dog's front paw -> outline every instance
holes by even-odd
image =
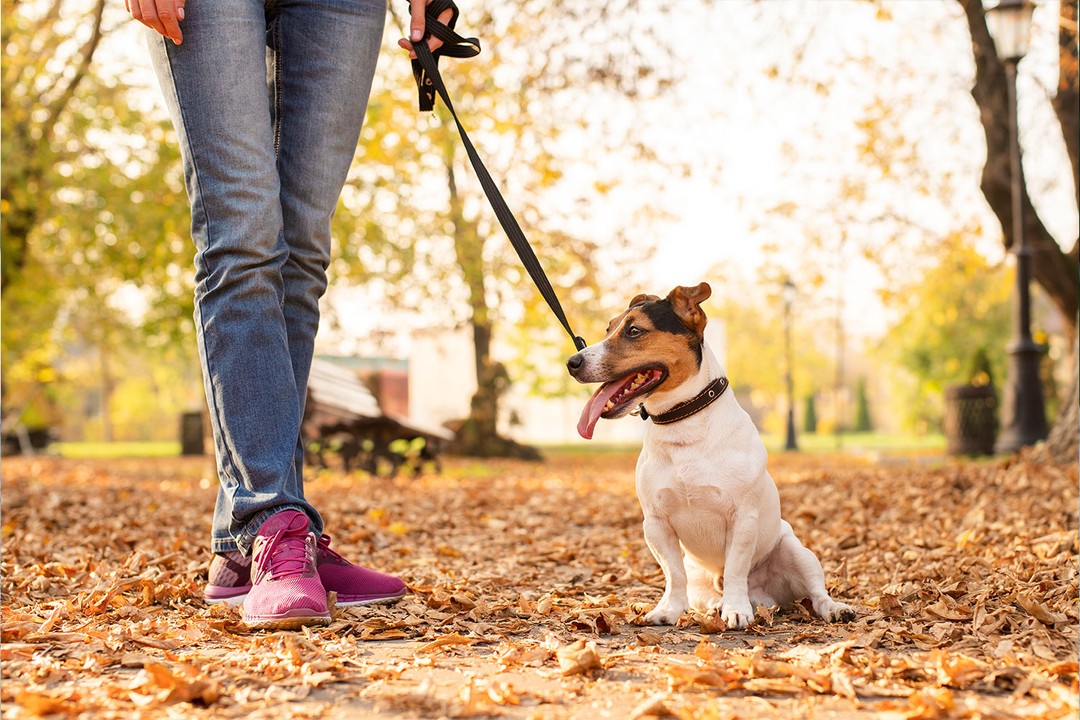
[[[743,629],[754,619],[754,611],[750,604],[738,605],[739,606],[724,604],[721,607],[721,617],[728,629]]]
[[[675,625],[685,610],[687,608],[681,608],[661,603],[653,610],[643,616],[644,622],[648,625]]]
[[[850,622],[856,620],[856,612],[848,605],[830,600],[826,602],[822,603],[820,608],[815,608],[818,614],[824,619],[830,622]]]

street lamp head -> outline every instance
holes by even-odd
[[[986,16],[988,28],[993,38],[999,58],[1006,62],[1018,62],[1028,51],[1030,39],[1030,30],[1034,5],[1030,0],[1000,0],[995,4],[986,8]]]
[[[792,306],[797,297],[797,291],[796,287],[790,278],[786,278],[784,282],[782,290],[782,295],[785,305],[789,308]]]

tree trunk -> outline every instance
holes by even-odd
[[[976,69],[975,83],[970,91],[979,107],[987,144],[987,157],[982,176],[981,188],[990,207],[1001,223],[1006,248],[1012,247],[1011,174],[1009,164],[1009,137],[1006,78],[1004,67],[997,55],[995,46],[987,28],[982,0],[959,0],[965,11],[973,46]],[[1031,204],[1021,169],[1021,175],[1024,238],[1032,251],[1032,276],[1060,311],[1073,332],[1080,307],[1080,285],[1076,282],[1080,269],[1075,252],[1065,253],[1048,231]],[[1060,117],[1065,116],[1062,126],[1074,172],[1077,165],[1077,143],[1068,141],[1069,122],[1075,128],[1080,111],[1075,100],[1070,107],[1064,104],[1069,98],[1063,97]],[[1075,53],[1072,66],[1063,65],[1061,71],[1075,87],[1076,79]],[[1074,22],[1071,32],[1074,44],[1076,31]],[[1067,60],[1068,52],[1062,52],[1062,59]]]
[[[1051,102],[1061,127],[1072,171],[1076,202],[1080,209],[1080,58],[1078,44],[1078,5],[1070,0],[1062,0],[1059,5],[1059,86]],[[1063,401],[1047,441],[1047,448],[1052,458],[1058,463],[1076,463],[1080,457],[1080,418],[1077,413],[1080,406],[1080,327],[1074,323],[1072,372],[1069,390],[1062,396]],[[1069,254],[1074,261],[1080,260],[1080,238],[1078,238]]]
[[[1061,127],[1073,175],[1075,195],[1078,207],[1080,207],[1080,128],[1080,79],[1077,34],[1078,11],[1076,3],[1069,0],[1062,0],[1059,4],[1059,82],[1057,90],[1051,102]],[[1069,253],[1075,260],[1080,252],[1080,238]]]
[[[1049,435],[1046,446],[1051,458],[1057,463],[1075,463],[1080,461],[1080,418],[1078,414],[1080,391],[1080,333],[1075,333],[1073,343],[1073,357],[1070,389],[1063,397],[1065,398]]]
[[[102,423],[102,440],[107,443],[113,442],[115,437],[112,419],[112,410],[111,401],[116,384],[110,361],[110,348],[108,334],[106,331],[102,336],[99,348],[99,364],[101,387],[100,393],[99,410]]]
[[[491,358],[491,343],[493,324],[487,302],[483,261],[483,243],[476,224],[465,219],[461,199],[457,188],[452,148],[447,151],[447,176],[450,195],[450,216],[454,230],[454,243],[456,258],[468,288],[475,361],[477,389],[471,400],[469,417],[462,422],[455,439],[448,448],[450,453],[482,457],[513,457],[537,461],[541,458],[537,451],[498,434],[499,401],[510,383],[505,368]]]
[[[1062,408],[1049,435],[1048,449],[1055,458],[1076,460],[1078,436],[1077,409],[1080,397],[1077,379],[1078,358],[1076,342],[1080,317],[1080,236],[1075,240],[1069,253],[1063,252],[1032,207],[1020,168],[1021,177],[1024,238],[1032,249],[1032,276],[1061,312],[1073,341],[1073,370],[1070,390],[1063,398]],[[987,143],[987,155],[981,186],[988,203],[1002,225],[1006,248],[1013,245],[1006,76],[987,27],[982,0],[959,0],[968,22],[976,66],[976,77],[971,92],[979,108]],[[1071,167],[1075,196],[1080,207],[1080,100],[1078,85],[1077,8],[1073,0],[1061,0],[1060,5],[1059,40],[1059,84],[1052,103],[1060,125]]]

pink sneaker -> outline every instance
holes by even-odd
[[[344,607],[390,602],[404,596],[408,587],[397,577],[368,569],[351,563],[330,548],[331,536],[323,535],[317,542],[316,560],[319,576],[325,590],[337,592],[337,605]],[[215,554],[211,563],[204,597],[207,604],[226,603],[232,605],[241,605],[251,590],[250,576],[251,558],[243,556],[238,550],[222,554]]]
[[[307,516],[295,510],[285,510],[270,517],[259,528],[252,549],[252,586],[244,602],[243,621],[252,629],[294,629],[307,625],[327,625],[330,621],[326,593],[318,574],[316,564],[316,536],[308,531],[309,523]]]

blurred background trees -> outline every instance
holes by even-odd
[[[158,429],[175,438],[176,424],[160,421],[200,401],[201,388],[191,367],[196,358],[192,347],[191,251],[178,150],[166,121],[125,80],[125,68],[101,61],[103,41],[123,19],[123,9],[98,2],[3,0],[2,167],[2,371],[5,421],[27,413],[78,436],[86,434],[103,439],[144,438]],[[128,400],[144,399],[141,413],[129,402],[116,408],[112,401],[118,389]],[[157,391],[150,403],[136,387],[149,385]],[[130,425],[121,422],[124,415],[133,415]]]
[[[515,214],[579,332],[599,326],[605,292],[619,275],[615,267],[648,256],[648,247],[632,235],[659,210],[646,204],[626,212],[609,237],[595,237],[578,218],[589,210],[590,196],[612,194],[624,180],[618,169],[632,166],[643,176],[657,160],[635,146],[630,130],[592,111],[600,102],[616,114],[632,113],[635,101],[645,100],[672,82],[660,35],[649,22],[662,5],[654,5],[647,14],[629,0],[591,7],[563,0],[533,0],[521,7],[475,12],[461,18],[463,33],[480,36],[484,49],[477,59],[443,62],[443,73],[462,121]],[[561,368],[568,345],[499,226],[468,161],[451,116],[439,99],[433,117],[416,111],[416,88],[393,38],[406,35],[407,21],[391,7],[391,24],[357,157],[335,224],[339,241],[333,266],[336,278],[375,288],[368,313],[412,313],[428,328],[464,326],[471,332],[477,385],[469,414],[458,426],[457,450],[476,455],[529,453],[499,433],[500,399],[511,380],[506,367],[492,355],[493,338],[528,329],[515,364]],[[589,37],[604,37],[604,43],[586,43]]]
[[[480,58],[442,63],[460,114],[526,231],[579,332],[595,342],[608,318],[639,290],[662,293],[651,258],[685,239],[678,230],[679,189],[691,184],[714,193],[713,221],[696,247],[755,245],[754,259],[711,266],[692,252],[680,259],[680,284],[708,279],[716,292],[710,316],[726,323],[728,371],[777,417],[785,406],[779,283],[791,276],[799,289],[794,338],[799,422],[826,432],[858,423],[858,378],[865,377],[865,409],[876,427],[930,431],[940,428],[942,387],[965,380],[974,353],[984,349],[995,377],[1003,380],[1009,322],[1008,205],[1003,144],[1002,77],[978,0],[927,6],[904,3],[752,3],[584,6],[559,0],[535,0],[522,6],[463,8],[460,28],[484,43]],[[4,422],[61,423],[67,438],[175,438],[175,415],[202,402],[191,318],[191,248],[181,170],[172,131],[129,46],[139,39],[121,9],[95,0],[3,0],[2,369]],[[583,391],[566,382],[561,364],[571,348],[532,286],[487,208],[445,112],[420,116],[406,60],[392,44],[401,32],[392,18],[357,159],[334,221],[333,287],[326,309],[328,335],[352,335],[360,352],[394,352],[402,343],[372,344],[371,337],[400,338],[421,327],[467,328],[473,339],[479,388],[470,420],[476,438],[496,438],[500,393],[510,381],[550,394]],[[1042,22],[1052,13],[1058,42],[1021,63],[1028,228],[1036,243],[1037,329],[1053,340],[1052,351],[1074,357],[1072,371],[1055,433],[1076,440],[1077,242],[1050,220],[1066,183],[1073,203],[1077,195],[1076,4],[1041,7]],[[785,119],[769,152],[739,158],[745,139],[726,130],[754,116]],[[723,44],[685,48],[679,40],[716,24],[731,29]],[[727,234],[730,206],[752,219],[745,232]],[[689,84],[700,66],[710,68],[707,86]],[[863,33],[835,31],[857,14]],[[751,176],[760,167],[772,172],[765,186]],[[985,163],[972,157],[985,145]]]

